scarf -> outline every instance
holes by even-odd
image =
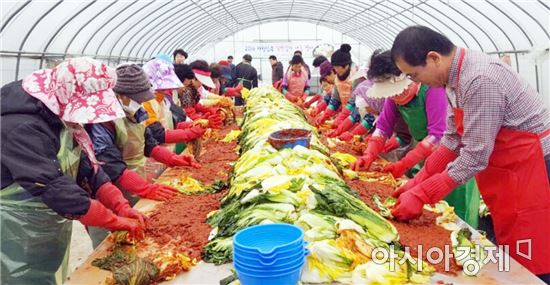
[[[92,141],[89,135],[86,131],[84,127],[80,124],[70,123],[72,124],[65,124],[71,134],[84,153],[86,154],[92,166],[95,174],[99,171],[99,166],[104,163],[97,160],[94,149]]]

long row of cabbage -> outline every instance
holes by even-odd
[[[356,192],[348,187],[329,157],[326,147],[320,143],[315,128],[308,124],[302,111],[286,100],[281,94],[270,86],[251,90],[247,97],[246,113],[241,125],[242,132],[239,138],[241,157],[234,166],[228,194],[222,200],[221,209],[208,214],[208,223],[212,225],[211,239],[204,252],[204,260],[218,264],[230,262],[232,255],[232,237],[237,231],[256,224],[275,223],[291,223],[303,228],[310,253],[306,261],[302,275],[302,282],[323,283],[337,281],[349,284],[359,284],[422,283],[428,280],[433,268],[411,257],[400,249],[398,232],[392,224],[357,198]],[[311,148],[297,146],[292,149],[276,150],[266,141],[270,133],[287,128],[299,128],[312,130]],[[381,262],[375,253],[394,248],[397,258]]]

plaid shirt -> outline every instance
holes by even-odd
[[[457,133],[452,109],[448,112],[447,129],[441,142],[445,146],[460,156],[448,166],[448,174],[461,185],[487,167],[489,158],[493,151],[497,134],[502,127],[536,133],[540,133],[550,128],[550,111],[545,107],[542,97],[529,84],[507,65],[498,59],[473,50],[466,50],[460,74],[460,82],[457,81],[459,50],[457,49],[450,70],[449,80],[447,85],[449,101],[452,106],[464,109],[464,134],[461,138]],[[541,140],[544,155],[548,156],[550,152],[550,136]]]

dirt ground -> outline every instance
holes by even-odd
[[[68,275],[84,262],[87,258],[93,251],[91,240],[86,231],[84,226],[78,221],[73,221],[73,230],[71,239],[71,243],[69,263],[69,271]]]

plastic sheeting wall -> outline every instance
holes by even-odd
[[[251,54],[253,58],[252,64],[262,75],[265,84],[271,84],[271,67],[269,59],[269,55],[275,55],[282,64],[286,70],[295,50],[301,50],[304,60],[311,68],[313,77],[318,76],[318,70],[313,68],[312,63],[314,58],[313,49],[320,45],[331,45],[335,51],[343,42],[351,45],[352,60],[357,64],[366,64],[372,52],[369,47],[354,39],[344,35],[338,31],[311,23],[307,23],[290,21],[291,22],[273,22],[259,25],[239,32],[219,42],[208,45],[204,47],[191,56],[190,61],[194,58],[202,58],[214,62],[224,59],[229,55],[234,55],[234,63],[240,62],[245,53]],[[315,78],[311,83],[313,85],[317,83]]]
[[[146,60],[159,52],[169,52],[178,47],[184,47],[193,54],[213,43],[218,42],[244,29],[271,22],[290,21],[306,22],[330,28],[356,40],[371,50],[378,48],[389,48],[395,35],[406,26],[417,24],[426,25],[445,34],[458,45],[487,52],[495,52],[543,50],[550,46],[549,19],[550,5],[547,0],[301,0],[198,0],[176,1],[126,0],[122,1],[106,0],[5,0],[0,2],[2,21],[0,32],[2,68],[1,79],[3,83],[22,77],[35,69],[46,66],[48,60],[83,55],[93,56],[113,64],[129,60],[136,61]],[[530,60],[523,60],[521,53],[513,64],[519,63],[519,71],[533,81],[531,74],[535,69]],[[543,87],[549,76],[547,66],[541,66],[541,91],[548,95],[548,90]],[[547,62],[548,52],[542,62]]]

